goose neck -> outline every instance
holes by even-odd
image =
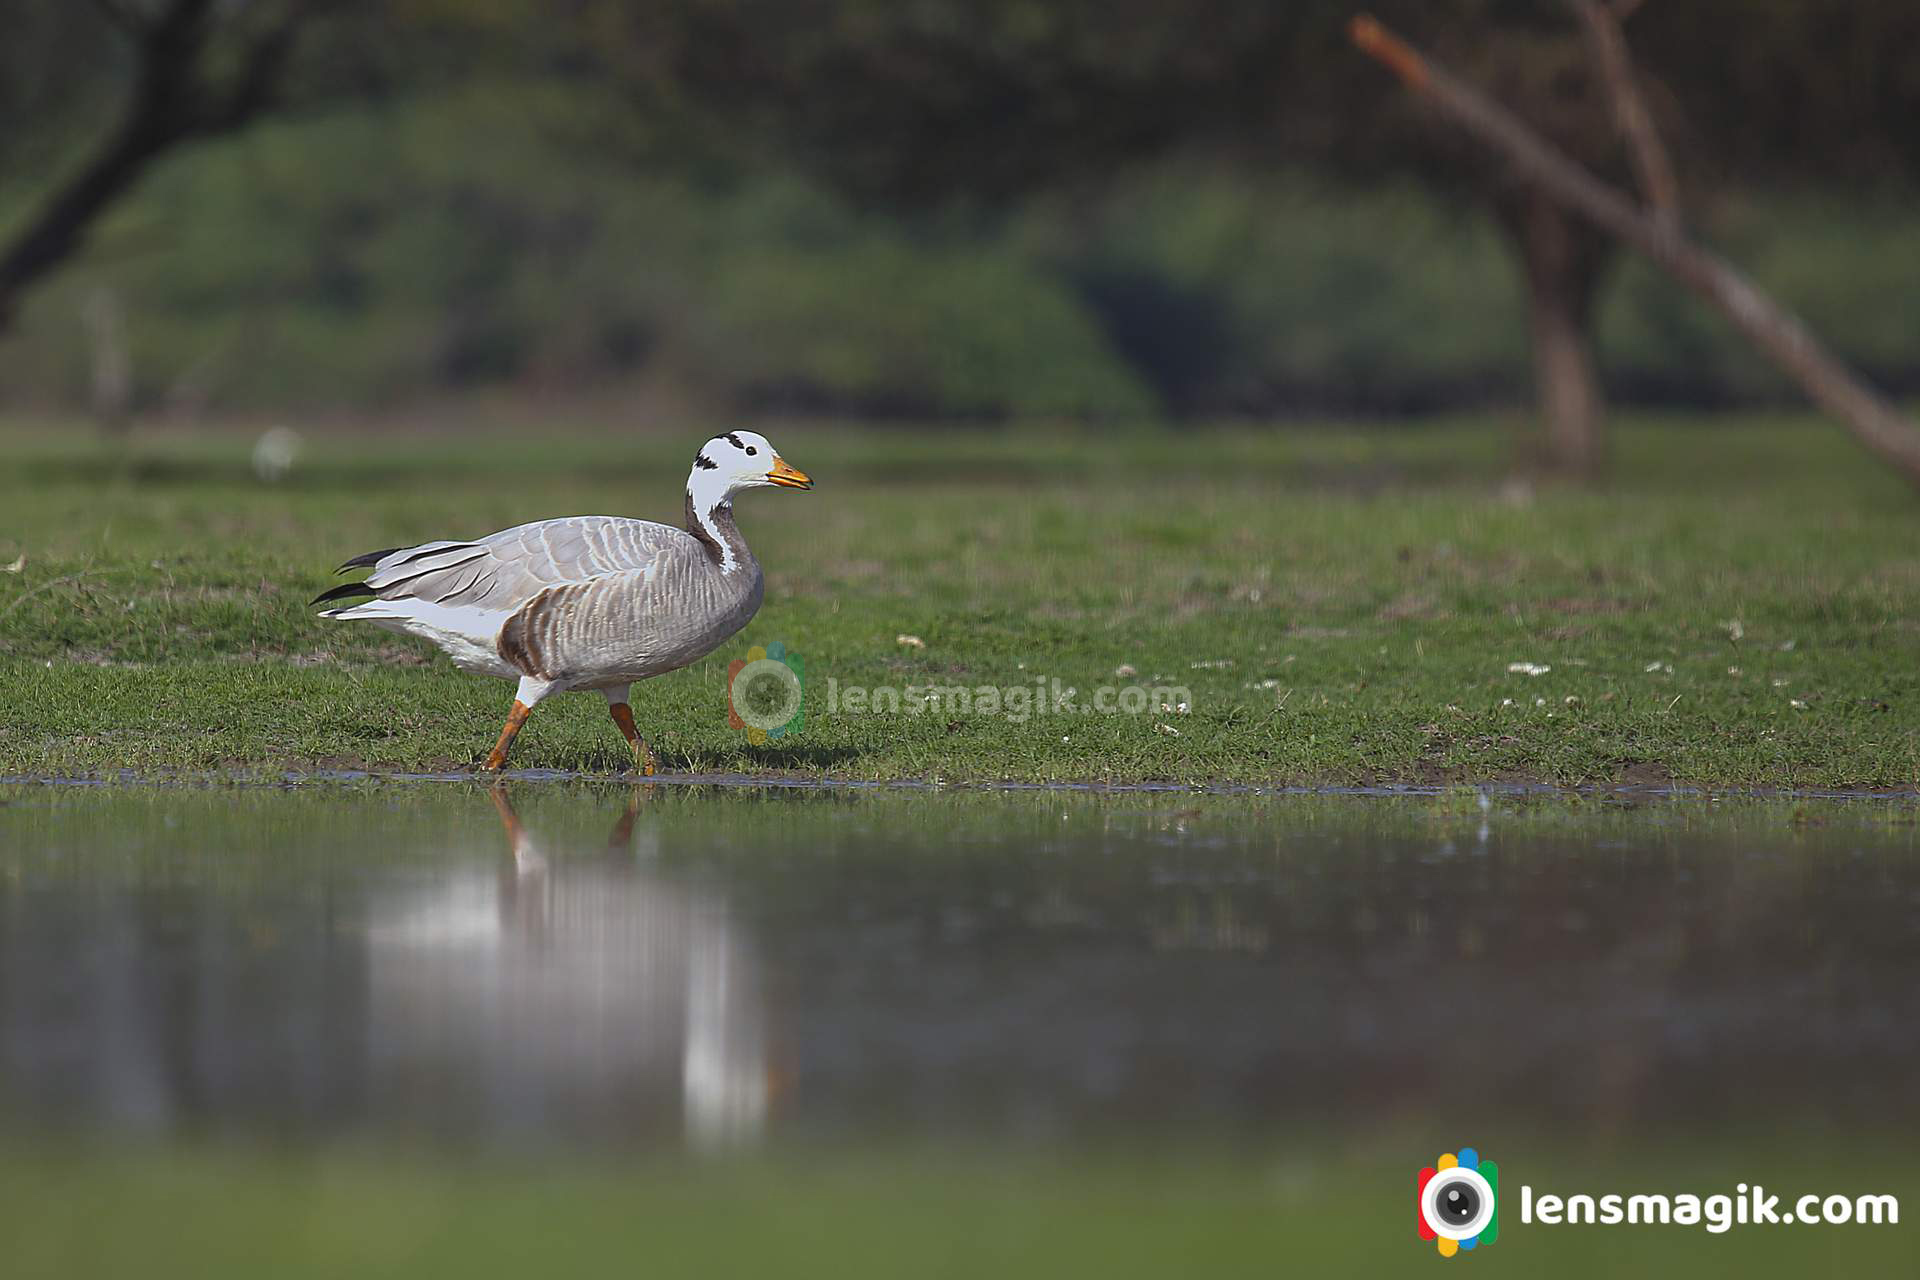
[[[690,489],[686,497],[685,518],[687,532],[701,542],[709,557],[720,571],[728,574],[753,565],[753,557],[735,521],[731,502],[725,499],[706,504]]]

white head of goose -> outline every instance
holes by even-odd
[[[751,620],[762,599],[763,575],[733,519],[733,495],[754,487],[812,488],[810,477],[785,462],[763,435],[738,430],[711,438],[698,451],[687,481],[684,529],[620,516],[573,516],[525,524],[472,541],[442,540],[355,556],[339,570],[368,567],[366,579],[324,592],[313,604],[370,596],[364,602],[322,610],[323,617],[359,620],[433,641],[462,669],[518,681],[515,700],[486,768],[499,770],[531,709],[552,694],[568,690],[600,690],[643,772],[654,773],[653,755],[638,732],[628,701],[630,683],[688,665],[712,651]]]

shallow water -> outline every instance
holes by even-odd
[[[1606,1191],[1592,1171],[1683,1165],[1726,1186],[1760,1175],[1855,1194],[1913,1180],[1899,1153],[1920,1114],[1912,1085],[1920,1037],[1920,856],[1911,804],[1530,798],[848,793],[611,785],[423,783],[242,789],[10,787],[0,791],[0,1129],[19,1151],[83,1139],[164,1154],[220,1143],[310,1154],[354,1150],[696,1167],[721,1159],[1064,1162],[1154,1168],[1193,1163],[1283,1171],[1314,1163],[1401,1171],[1338,1207],[1417,1256],[1406,1201],[1413,1168],[1464,1143],[1499,1152],[1511,1177]],[[1912,1261],[1912,1227],[1833,1231],[1823,1248],[1859,1249]],[[1525,1228],[1512,1227],[1500,1249],[1524,1256]]]

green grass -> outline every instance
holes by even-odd
[[[164,1152],[66,1146],[0,1155],[0,1226],[6,1232],[9,1277],[302,1277],[595,1275],[869,1277],[1269,1276],[1291,1273],[1403,1277],[1440,1264],[1412,1228],[1413,1173],[1434,1152],[1366,1139],[1343,1149],[1305,1134],[1276,1155],[1111,1152],[1102,1161],[939,1152],[723,1160],[690,1167],[650,1160],[554,1167],[508,1161],[438,1161],[346,1150],[313,1159],[194,1144]],[[1914,1199],[1910,1161],[1858,1144],[1814,1152],[1779,1141],[1654,1150],[1632,1161],[1575,1146],[1504,1148],[1500,1239],[1471,1257],[1476,1274],[1523,1276],[1910,1274],[1916,1257],[1911,1225],[1738,1227],[1719,1235],[1697,1226],[1547,1226],[1519,1221],[1519,1184],[1548,1191],[1729,1193],[1748,1177],[1775,1191],[1899,1195],[1904,1216]]]
[[[636,690],[636,715],[669,769],[888,778],[1305,782],[1665,779],[1724,786],[1903,787],[1920,777],[1920,503],[1832,428],[1808,419],[1637,420],[1621,427],[1615,478],[1600,492],[1518,491],[1506,481],[1518,423],[1477,420],[1388,432],[1337,429],[1130,434],[1027,429],[946,435],[787,425],[768,434],[820,483],[810,495],[768,490],[742,499],[741,522],[768,572],[766,605],[746,631],[705,661]],[[0,578],[0,774],[276,770],[284,767],[467,768],[486,751],[511,695],[506,683],[460,674],[423,644],[315,617],[306,604],[348,554],[435,537],[480,534],[523,520],[587,511],[677,519],[684,469],[703,428],[645,431],[481,418],[463,434],[311,432],[306,462],[286,484],[262,485],[247,469],[251,433],[145,434],[114,450],[52,424],[14,424],[0,435],[0,566],[24,554],[24,567]],[[1101,716],[858,715],[827,710],[826,685],[1022,685],[1054,677],[1085,692],[1099,684],[1185,685],[1190,710]],[[757,746],[726,724],[726,662],[776,640],[804,655],[809,687],[804,731]],[[598,697],[569,696],[541,707],[516,747],[516,766],[613,772],[626,755]]]

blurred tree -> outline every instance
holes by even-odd
[[[617,69],[649,112],[692,110],[774,144],[858,197],[896,207],[999,208],[1018,192],[1103,178],[1125,164],[1177,147],[1229,150],[1262,165],[1304,164],[1363,182],[1405,170],[1445,196],[1486,210],[1503,230],[1521,268],[1549,460],[1572,473],[1589,473],[1601,463],[1601,400],[1592,348],[1596,296],[1615,253],[1611,243],[1499,163],[1437,128],[1343,43],[1351,0],[916,0],[666,0],[647,6],[576,0],[595,35],[594,56]],[[1634,47],[1646,46],[1646,99],[1690,161],[1701,153],[1766,162],[1769,174],[1823,172],[1891,157],[1913,164],[1920,79],[1912,74],[1920,22],[1905,0],[1869,0],[1840,15],[1789,0],[1653,3],[1635,20]],[[1573,8],[1561,0],[1379,0],[1379,15],[1452,65],[1591,171],[1624,184],[1632,168],[1607,88]],[[1778,90],[1783,68],[1792,68],[1792,108]]]
[[[14,95],[30,102],[35,93],[78,96],[90,82],[98,84],[101,46],[117,38],[131,58],[131,83],[114,120],[77,168],[57,179],[34,213],[0,245],[0,325],[4,325],[19,295],[75,252],[100,214],[131,187],[157,157],[187,140],[242,128],[271,105],[301,23],[317,5],[298,2],[221,5],[212,0],[93,0],[94,31],[88,32],[84,19],[67,13],[49,25],[42,6],[37,23],[20,14],[22,28],[45,41],[37,51],[32,40],[13,44],[12,71],[25,72],[24,61],[37,52],[63,54],[54,72],[79,70],[71,86],[46,76]]]
[[[127,379],[112,348],[124,336],[135,405],[170,396],[165,371],[225,364],[256,398],[282,395],[301,378],[352,397],[553,373],[568,379],[673,363],[748,403],[958,414],[1183,412],[1430,408],[1504,387],[1522,356],[1498,295],[1509,287],[1482,225],[1449,223],[1445,206],[1486,211],[1523,272],[1552,455],[1576,471],[1595,465],[1601,445],[1591,332],[1610,247],[1443,128],[1343,42],[1351,0],[238,0],[0,0],[0,312],[70,259],[96,218],[156,166],[168,170],[92,247],[74,293],[23,314],[6,352],[8,392],[78,386],[90,371],[38,358],[71,346],[73,315],[96,288],[120,293],[125,335],[98,310],[94,381],[112,402]],[[1845,182],[1844,207],[1803,199],[1790,230],[1771,226],[1764,252],[1819,325],[1916,386],[1893,276],[1908,224],[1896,191],[1869,209],[1859,185],[1894,186],[1920,172],[1920,8],[1907,0],[1650,0],[1629,23],[1649,102],[1675,146],[1684,191],[1704,207],[1722,180]],[[1377,11],[1609,180],[1625,182],[1630,160],[1568,0],[1377,0]],[[1622,384],[1668,400],[1776,394],[1717,332],[1700,330],[1657,286],[1632,275],[1608,304]],[[920,212],[904,222],[778,194],[797,166],[876,209]],[[154,98],[149,42],[172,13],[201,15],[164,80],[179,92]],[[286,44],[251,115],[224,110],[280,22]],[[187,144],[271,113],[272,130],[213,148]],[[1714,228],[1738,233],[1738,205],[1725,201]],[[1436,198],[1403,196],[1402,173]],[[205,354],[274,349],[273,360]]]
[[[369,0],[87,0],[52,6],[32,0],[0,0],[0,73],[0,163],[0,185],[39,188],[24,219],[0,236],[0,330],[4,330],[23,294],[76,253],[102,214],[130,191],[160,158],[192,142],[239,131],[268,113],[341,95],[375,93],[400,81],[428,79],[461,43],[443,39],[450,31],[483,48],[505,28],[522,31],[536,16],[519,0],[409,0],[378,5]],[[310,47],[303,66],[293,62],[297,43]]]
[[[1590,472],[1600,461],[1600,397],[1591,346],[1594,302],[1612,251],[1610,241],[1424,122],[1357,61],[1342,36],[1349,5],[1328,0],[1275,4],[1262,0],[946,0],[684,0],[641,8],[599,6],[604,44],[648,102],[691,103],[759,136],[772,138],[853,195],[897,206],[957,205],[992,208],[1037,187],[1088,182],[1157,152],[1195,144],[1272,165],[1304,163],[1363,182],[1408,169],[1437,191],[1492,211],[1521,263],[1551,459],[1572,472]],[[1388,0],[1383,7],[1451,53],[1584,163],[1609,175],[1625,173],[1625,157],[1578,31],[1559,6],[1482,0]]]
[[[1692,243],[1678,225],[1675,183],[1664,149],[1640,102],[1612,11],[1595,0],[1574,0],[1582,19],[1590,25],[1624,130],[1633,138],[1635,161],[1652,208],[1642,211],[1635,202],[1554,150],[1522,121],[1403,42],[1368,15],[1356,18],[1349,28],[1356,46],[1397,75],[1407,87],[1590,223],[1634,247],[1715,308],[1735,328],[1799,384],[1812,400],[1844,423],[1866,445],[1920,484],[1920,432],[1891,401],[1830,353],[1796,315],[1773,300],[1724,259]]]

